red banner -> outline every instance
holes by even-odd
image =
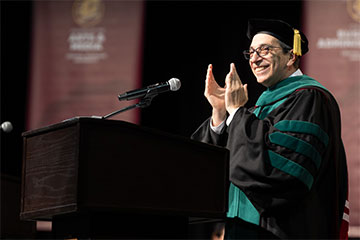
[[[360,147],[360,37],[360,0],[347,0],[345,1],[304,1],[304,31],[309,40],[309,52],[304,58],[303,63],[303,68],[305,73],[319,81],[334,94],[340,106],[342,121],[342,135],[347,157],[349,174],[350,188],[349,202],[350,204],[350,228],[349,235],[353,237],[360,237]]]
[[[137,88],[141,86],[143,17],[144,1],[74,0],[76,1],[34,1],[31,67],[31,77],[27,117],[28,115],[27,129],[32,129],[59,122],[63,120],[77,116],[102,116],[129,105],[135,102],[119,102],[116,96],[120,93]],[[139,110],[131,110],[112,118],[136,123],[139,121]]]

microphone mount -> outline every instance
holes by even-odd
[[[136,108],[144,108],[150,106],[151,103],[154,97],[158,95],[157,91],[151,91],[154,89],[149,89],[146,94],[138,103],[128,106],[116,111],[101,117],[101,119],[107,119],[111,117],[126,111]]]

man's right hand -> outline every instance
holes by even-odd
[[[208,67],[207,72],[205,83],[205,90],[204,94],[207,99],[212,107],[213,108],[212,113],[212,122],[213,126],[217,126],[226,119],[225,95],[225,88],[221,88],[217,83],[213,75],[211,63]]]

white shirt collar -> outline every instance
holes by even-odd
[[[301,70],[299,69],[297,69],[293,74],[288,77],[302,76],[303,74]]]

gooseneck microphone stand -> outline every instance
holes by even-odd
[[[150,88],[149,90],[145,96],[137,103],[123,108],[119,110],[113,112],[102,117],[100,118],[103,119],[107,119],[111,117],[126,111],[136,108],[144,108],[150,106],[151,102],[154,97],[158,95],[159,94],[155,91],[152,91]]]

